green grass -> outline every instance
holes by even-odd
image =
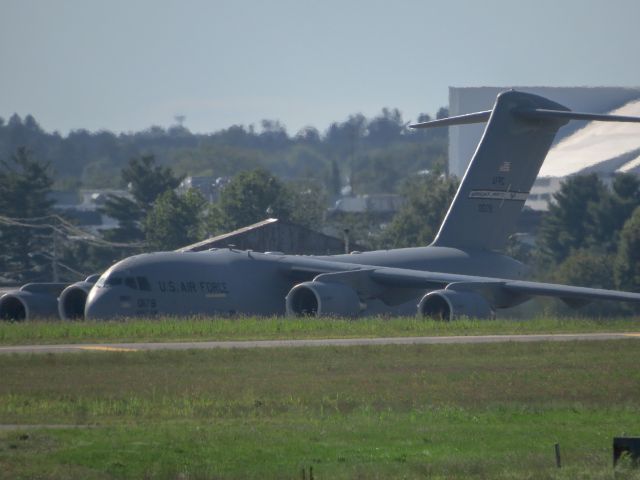
[[[311,419],[298,415],[283,415],[267,421],[235,419],[139,426],[114,426],[97,429],[56,431],[30,430],[10,433],[0,437],[0,464],[7,478],[301,478],[301,469],[312,467],[316,478],[574,478],[612,478],[610,451],[611,436],[619,433],[620,423],[638,425],[634,413],[611,411],[601,414],[560,410],[529,413],[510,410],[479,412],[436,410],[409,414],[394,412],[376,415],[365,412],[346,414],[333,413]],[[560,442],[565,470],[555,468],[554,447],[555,442]]]
[[[168,317],[102,322],[84,322],[38,321],[19,323],[0,323],[0,345],[99,342],[113,342],[203,340],[243,340],[266,339],[374,337],[452,335],[506,334],[640,331],[640,317],[607,319],[541,317],[525,320],[502,319],[496,320],[461,320],[445,323],[420,319],[415,317],[395,318],[384,318],[376,317],[356,319],[315,318],[253,317],[223,318],[188,318]]]
[[[336,348],[331,347],[279,349],[32,355],[9,355],[1,357],[0,424],[69,424],[88,428],[47,429],[32,426],[20,431],[0,431],[0,478],[301,478],[301,469],[313,466],[315,478],[611,478],[611,440],[614,435],[640,435],[640,370],[636,368],[640,345],[636,339],[606,342],[397,346]],[[556,470],[553,446],[557,441],[561,446],[564,468]]]

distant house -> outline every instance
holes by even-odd
[[[377,214],[394,214],[401,208],[404,202],[404,197],[397,194],[364,194],[366,195],[346,196],[338,199],[330,210],[332,212],[359,213],[363,213],[367,212]]]
[[[178,193],[183,194],[191,188],[198,190],[208,202],[213,203],[217,201],[222,190],[230,181],[230,177],[200,176],[187,176],[181,183],[177,189]]]
[[[119,196],[131,199],[133,198],[129,192],[125,190],[111,189],[90,189],[92,190],[68,191],[51,191],[50,198],[55,202],[52,208],[85,229],[95,234],[100,230],[115,228],[119,225],[117,221],[101,213],[100,208],[105,202],[109,195]]]

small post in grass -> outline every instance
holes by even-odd
[[[313,467],[311,466],[309,466],[309,480],[314,480],[313,471]],[[306,467],[303,467],[302,470],[302,480],[307,480],[306,477]]]
[[[556,464],[557,468],[561,468],[561,460],[560,447],[559,443],[556,443],[555,446],[555,454]]]

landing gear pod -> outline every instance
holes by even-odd
[[[290,316],[324,316],[328,315],[339,316],[354,316],[360,313],[363,308],[358,295],[350,286],[340,283],[328,283],[312,281],[302,283],[297,285],[292,288],[286,297],[286,313]]]
[[[83,319],[87,297],[91,289],[99,277],[99,275],[92,275],[83,281],[74,283],[65,288],[60,295],[58,303],[58,313],[61,319],[66,320],[72,320]]]
[[[435,290],[423,296],[418,305],[417,310],[418,316],[426,317],[438,320],[448,321],[459,318],[464,317],[484,319],[489,319],[494,317],[494,312],[490,305],[484,297],[474,292],[450,290]]]

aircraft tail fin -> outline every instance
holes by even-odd
[[[499,250],[505,246],[509,237],[515,230],[517,220],[549,149],[559,128],[573,119],[607,121],[640,122],[640,118],[575,112],[559,104],[540,96],[512,90],[499,94],[492,110],[411,125],[413,129],[466,124],[488,121],[485,131],[462,180],[458,190],[432,245],[469,249]]]

